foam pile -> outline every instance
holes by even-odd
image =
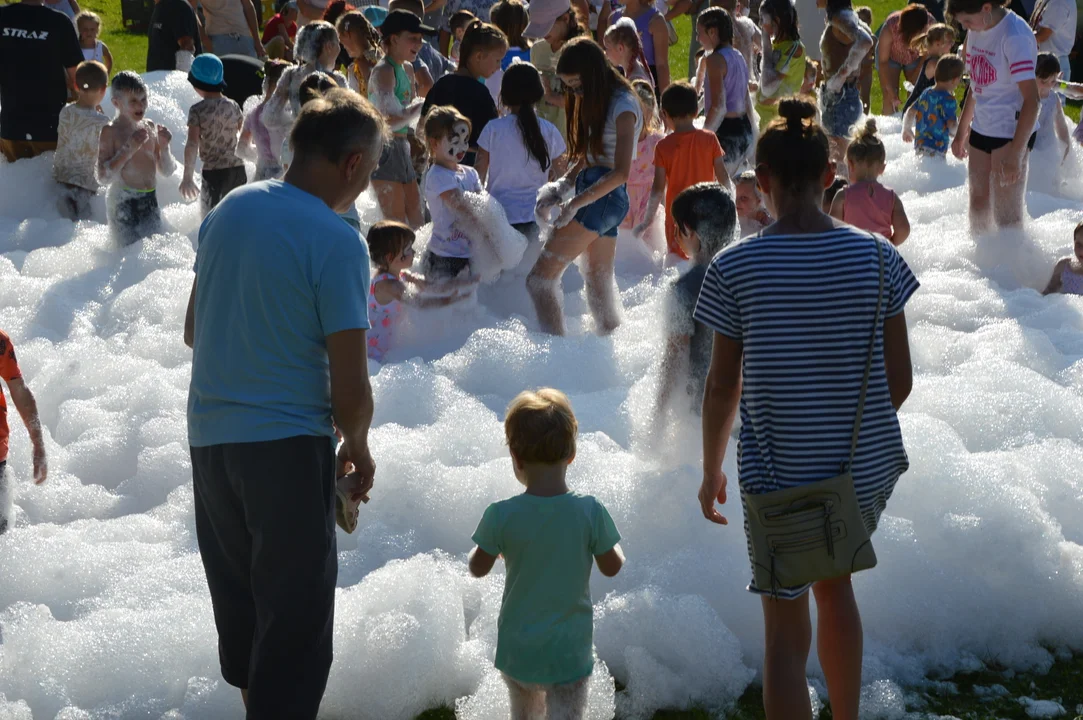
[[[756,676],[763,655],[760,601],[744,591],[749,572],[738,504],[723,507],[732,524],[724,529],[703,521],[696,499],[700,480],[698,426],[684,410],[664,435],[649,425],[663,341],[664,286],[674,271],[660,273],[640,241],[621,235],[617,274],[625,322],[610,338],[593,336],[578,271],[571,268],[564,282],[569,338],[538,335],[520,271],[479,289],[477,301],[416,316],[386,366],[373,366],[376,412],[371,443],[379,471],[356,534],[341,536],[335,660],[322,713],[328,718],[409,720],[424,709],[447,703],[465,720],[506,718],[506,690],[492,668],[503,573],[474,581],[464,567],[472,533],[487,504],[519,491],[502,440],[502,408],[525,387],[552,384],[570,393],[583,432],[569,482],[607,504],[623,537],[629,563],[617,578],[594,577],[597,662],[589,717],[649,718],[657,707],[730,707]],[[14,412],[10,466],[17,485],[15,526],[0,541],[0,718],[216,718],[240,715],[240,697],[220,680],[212,615],[195,541],[185,415],[191,353],[182,345],[182,321],[189,291],[198,208],[180,203],[176,177],[159,185],[169,231],[119,252],[109,244],[102,206],[95,220],[74,225],[57,217],[47,157],[0,167],[0,326],[11,334],[46,427],[51,473],[46,486],[31,486],[29,444]],[[1083,298],[1038,295],[1056,259],[1067,253],[1083,206],[1076,200],[1031,192],[1028,232],[973,242],[966,230],[965,166],[914,158],[886,119],[887,184],[902,193],[914,230],[901,251],[924,285],[906,308],[915,370],[915,391],[900,417],[912,466],[896,489],[875,539],[881,566],[854,579],[866,627],[865,712],[868,718],[909,717],[907,695],[928,676],[975,668],[985,659],[1019,670],[1049,668],[1057,652],[1083,647]],[[186,108],[195,99],[182,75],[152,74],[150,118],[169,125],[180,157]],[[811,693],[818,703],[827,697],[814,659]],[[358,202],[366,223],[376,216],[371,195]],[[732,455],[724,469],[736,478]]]

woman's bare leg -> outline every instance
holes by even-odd
[[[968,158],[969,214],[971,233],[977,235],[987,232],[992,228],[992,218],[990,205],[991,197],[991,183],[996,181],[991,177],[992,158],[990,154],[976,150],[971,146]]]
[[[818,654],[827,684],[833,718],[840,720],[857,720],[860,700],[863,644],[863,633],[860,615],[849,576],[816,583],[813,588],[818,610],[817,637]]]
[[[616,238],[601,236],[587,248],[587,271],[584,278],[585,282],[587,299],[599,335],[609,335],[620,325],[620,300],[616,291],[614,269]]]
[[[543,332],[555,335],[565,335],[565,328],[560,291],[561,278],[568,265],[584,252],[598,236],[574,220],[567,225],[555,231],[551,238],[546,242],[540,257],[527,277],[526,285],[535,307],[540,327]]]
[[[1010,150],[1008,145],[994,151],[991,156],[992,174],[991,181],[991,191],[993,215],[995,223],[998,228],[1017,228],[1022,226],[1025,215],[1025,193],[1028,167],[1029,153],[1025,153],[1021,165],[1021,173],[1017,182],[1007,186],[1001,184],[998,169],[1003,158]]]
[[[765,624],[765,653],[763,677],[763,700],[767,720],[811,720],[812,714],[806,676],[807,660],[811,645],[812,632],[809,611],[808,594],[794,600],[776,600],[764,596],[762,602]]]
[[[399,183],[379,180],[373,180],[372,184],[379,203],[384,219],[397,221],[406,223],[405,196],[403,185]]]

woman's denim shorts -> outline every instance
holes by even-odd
[[[830,137],[846,138],[850,137],[852,128],[863,114],[863,107],[857,83],[844,85],[841,91],[837,94],[830,93],[825,87],[822,91],[821,99],[822,119],[823,126]]]
[[[616,237],[619,226],[629,211],[629,200],[625,184],[578,211],[573,220],[600,236]],[[586,168],[577,176],[575,190],[577,195],[583,192],[609,173],[611,169],[601,166]]]

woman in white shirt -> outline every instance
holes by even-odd
[[[585,280],[587,299],[598,333],[608,334],[620,325],[619,301],[615,294],[614,264],[617,230],[630,208],[626,185],[643,121],[640,103],[628,81],[608,61],[602,48],[588,38],[573,39],[560,54],[556,71],[565,86],[568,99],[568,135],[572,168],[557,184],[544,187],[537,200],[537,214],[544,219],[556,207],[561,208],[554,229],[526,282],[543,332],[562,336],[565,332],[560,283],[564,270],[582,254],[587,253]],[[574,186],[574,197],[563,202]]]
[[[1071,71],[1069,57],[1076,39],[1078,11],[1075,0],[1040,0],[1036,4],[1030,20],[1038,45],[1039,52],[1048,52],[1057,56],[1061,66],[1063,80],[1070,80]]]
[[[969,157],[969,209],[971,230],[975,235],[997,227],[1019,226],[1023,219],[1028,153],[1033,146],[1039,108],[1038,88],[1035,77],[1037,46],[1035,37],[1026,21],[997,3],[978,0],[948,0],[946,11],[968,32],[963,52],[971,82],[952,148],[953,154],[960,159]]]

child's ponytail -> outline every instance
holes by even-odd
[[[538,162],[542,170],[548,170],[551,164],[548,145],[542,132],[534,106],[543,99],[545,93],[540,74],[534,66],[528,63],[515,63],[508,68],[503,77],[501,88],[501,102],[508,107],[517,107],[518,126],[525,145],[530,153]]]
[[[468,25],[460,45],[460,66],[477,78],[477,74],[470,65],[477,53],[490,51],[502,48],[505,52],[508,47],[508,40],[504,32],[494,25],[476,20]]]
[[[945,40],[950,40],[953,45],[957,36],[954,28],[950,25],[939,23],[930,25],[925,31],[914,36],[910,43],[910,47],[922,55],[926,55],[932,45],[939,43]]]
[[[877,125],[875,119],[869,118],[863,127],[858,130],[847,149],[846,158],[856,165],[865,164],[878,164],[886,161],[886,151],[883,143],[877,131]]]
[[[622,17],[614,24],[608,28],[602,40],[609,40],[619,45],[623,45],[632,49],[635,58],[649,75],[649,67],[640,35],[635,23],[630,18]],[[651,82],[653,92],[653,76]]]

